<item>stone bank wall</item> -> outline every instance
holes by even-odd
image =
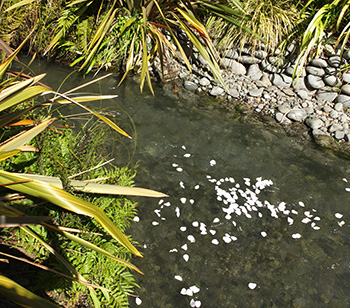
[[[293,81],[292,76],[294,68],[295,57],[293,54],[268,56],[265,51],[256,51],[251,53],[247,50],[242,50],[240,54],[235,50],[230,50],[222,60],[221,65],[223,69],[222,75],[227,85],[227,92],[211,77],[206,63],[202,57],[197,55],[197,65],[194,63],[194,73],[190,73],[184,69],[180,69],[180,77],[184,82],[185,88],[196,93],[207,92],[212,96],[226,98],[230,101],[237,101],[246,103],[258,113],[268,114],[275,118],[277,122],[286,125],[296,122],[301,122],[308,126],[312,134],[316,139],[325,136],[332,137],[339,143],[350,143],[350,71],[344,69],[350,62],[350,52],[346,51],[341,58],[337,52],[332,51],[325,55],[308,63],[299,79]]]

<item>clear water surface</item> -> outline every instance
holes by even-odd
[[[210,110],[177,98],[171,86],[167,89],[157,88],[155,98],[147,92],[140,94],[138,84],[130,80],[117,87],[118,79],[113,76],[84,90],[91,93],[118,94],[118,99],[91,104],[94,108],[113,113],[118,124],[133,135],[133,140],[119,139],[116,143],[106,138],[118,165],[139,163],[137,185],[166,192],[170,197],[162,199],[139,198],[139,214],[129,231],[138,242],[144,257],[132,260],[146,275],[135,274],[141,289],[136,290],[138,297],[130,300],[131,307],[151,308],[156,307],[240,307],[350,307],[350,201],[350,162],[325,153],[309,144],[262,125],[244,122],[218,110]],[[50,73],[43,81],[56,88],[70,71],[66,68],[38,61],[32,67],[36,73],[43,71]],[[63,85],[62,90],[71,88],[86,81],[74,73]]]

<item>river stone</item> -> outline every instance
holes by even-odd
[[[239,56],[238,52],[234,49],[229,49],[231,50],[228,50],[227,54],[226,52],[225,58],[233,59],[236,60]]]
[[[306,66],[306,70],[307,74],[311,74],[317,76],[323,77],[325,74],[325,73],[324,69],[318,67],[312,66]]]
[[[320,76],[317,76],[310,74],[306,76],[306,84],[310,86],[313,89],[321,89],[325,87],[325,84]]]
[[[329,75],[337,76],[339,73],[339,69],[332,67],[329,66],[324,69],[326,74]]]
[[[254,64],[250,65],[247,71],[247,76],[249,77],[253,80],[260,80],[260,79],[263,75],[258,64]]]
[[[339,112],[342,112],[343,110],[343,104],[339,103],[337,103],[334,105],[334,109]]]
[[[268,74],[264,73],[263,74],[263,75],[260,81],[262,82],[265,87],[271,87],[272,85],[272,84],[268,76]]]
[[[213,96],[219,96],[223,95],[225,91],[224,90],[224,89],[218,86],[214,86],[210,91],[209,94]]]
[[[292,77],[287,75],[283,73],[280,74],[283,79],[283,81],[289,85],[290,87],[291,83],[292,85],[293,79]]]
[[[185,80],[184,83],[184,87],[188,90],[192,91],[196,91],[198,88],[197,84],[191,81]]]
[[[203,56],[199,54],[198,59],[202,66],[203,65],[205,67],[207,67],[209,65],[207,61],[208,60],[205,60]]]
[[[251,56],[241,56],[237,58],[237,61],[244,64],[257,64],[261,62],[261,60]]]
[[[210,80],[208,78],[204,77],[199,80],[199,84],[204,87],[209,85],[210,84]]]
[[[253,97],[260,97],[262,95],[263,89],[264,88],[260,88],[258,89],[253,89],[248,92],[249,95]]]
[[[343,76],[343,82],[348,83],[350,83],[350,73],[345,73]]]
[[[243,75],[247,74],[246,73],[246,69],[244,65],[234,60],[230,60],[230,59],[225,58],[222,60],[222,64],[226,67],[231,69],[234,74]]]
[[[340,140],[344,138],[345,136],[345,132],[343,131],[336,131],[334,135],[335,139]]]
[[[332,56],[328,58],[328,64],[332,67],[336,67],[336,68],[340,66],[341,62],[341,60],[340,56]]]
[[[317,96],[320,101],[333,102],[336,98],[338,94],[337,92],[328,91],[322,90],[318,90],[317,92]]]
[[[295,110],[291,110],[287,115],[287,117],[291,120],[299,122],[303,122],[307,116],[307,113],[302,109],[293,109]]]
[[[305,84],[305,77],[300,76],[296,81],[295,79],[292,83],[292,87],[296,90],[299,90],[304,89],[302,90],[307,90],[307,88]]]
[[[288,84],[284,82],[283,78],[278,74],[273,74],[271,80],[274,85],[278,87],[284,88],[288,88],[289,86]]]
[[[307,118],[305,121],[306,125],[312,129],[314,130],[323,127],[324,123],[321,119],[315,118]]]
[[[292,89],[288,88],[284,88],[282,89],[283,93],[284,93],[289,96],[293,96],[291,97],[295,96],[295,93]]]
[[[290,66],[286,68],[284,72],[286,74],[290,76],[292,76],[294,71],[294,67]]]
[[[342,103],[344,108],[350,108],[350,96],[344,94],[340,94],[337,98],[337,102]]]
[[[311,95],[310,95],[308,91],[301,89],[303,90],[296,90],[297,95],[302,99],[305,100],[309,98],[310,98]]]
[[[311,60],[309,64],[312,66],[320,68],[324,68],[328,66],[328,64],[326,60],[320,58],[316,58],[316,59]]]
[[[257,58],[262,60],[266,58],[267,56],[267,52],[262,50],[257,50],[259,51],[254,51],[253,55]]]
[[[336,124],[331,124],[333,125],[329,126],[328,130],[331,134],[332,133],[336,131],[340,131],[344,128],[340,125],[335,123]]]
[[[345,50],[343,53],[343,58],[347,60],[350,60],[350,50]]]
[[[346,95],[350,95],[350,84],[345,84],[347,85],[343,85],[341,88],[341,92]]]
[[[328,105],[324,105],[326,106],[323,106],[322,110],[327,113],[330,113],[333,109]]]
[[[240,94],[238,90],[236,89],[229,89],[229,95],[234,98],[239,98]]]
[[[335,110],[331,110],[330,114],[328,115],[332,118],[335,119],[339,117],[339,113]]]
[[[290,110],[290,108],[285,105],[279,105],[278,108],[279,112],[283,113],[284,114],[288,113]]]
[[[285,115],[279,112],[278,111],[275,115],[275,117],[276,121],[280,123],[282,122],[286,122],[287,119],[289,123],[291,121],[285,117]]]
[[[344,124],[344,129],[345,127],[345,126],[349,126],[349,118],[346,114],[342,114],[339,119],[340,119],[340,122]]]
[[[262,66],[263,70],[271,73],[276,73],[278,71],[277,67],[274,66],[265,59],[261,62],[261,68]]]
[[[341,85],[340,79],[338,77],[331,75],[325,75],[323,79],[326,85],[333,87],[337,87]]]

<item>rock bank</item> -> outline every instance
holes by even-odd
[[[224,101],[226,106],[235,107],[242,104],[251,109],[254,113],[269,116],[288,130],[297,123],[301,123],[317,143],[326,147],[331,147],[350,154],[350,70],[346,69],[346,65],[350,64],[350,51],[346,51],[341,58],[338,51],[333,51],[309,62],[303,70],[299,78],[295,79],[292,77],[295,65],[295,55],[287,53],[283,56],[277,54],[270,56],[263,51],[250,52],[244,49],[240,53],[233,49],[226,53],[221,62],[222,76],[226,84],[226,89],[213,78],[205,61],[200,55],[195,56],[192,74],[181,62],[174,63],[173,69],[187,90],[199,95],[206,94]]]

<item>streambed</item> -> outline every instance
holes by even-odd
[[[134,136],[133,140],[122,140],[129,152],[107,140],[118,165],[139,162],[137,185],[152,188],[167,193],[171,197],[158,200],[139,197],[139,214],[129,231],[139,243],[145,258],[132,260],[146,275],[136,275],[140,288],[136,291],[140,298],[130,300],[130,307],[307,307],[350,307],[350,233],[349,226],[350,168],[349,161],[325,153],[310,143],[286,136],[282,131],[262,124],[245,121],[219,110],[203,108],[203,104],[190,103],[177,97],[170,89],[157,88],[155,98],[148,93],[140,94],[137,83],[129,79],[117,89],[118,79],[113,76],[86,90],[91,93],[118,94],[118,99],[95,104],[94,108],[115,112],[117,123]],[[44,71],[50,73],[44,81],[55,88],[70,71],[60,66],[38,62],[32,67],[36,73]],[[67,89],[85,82],[75,73],[64,85]]]

